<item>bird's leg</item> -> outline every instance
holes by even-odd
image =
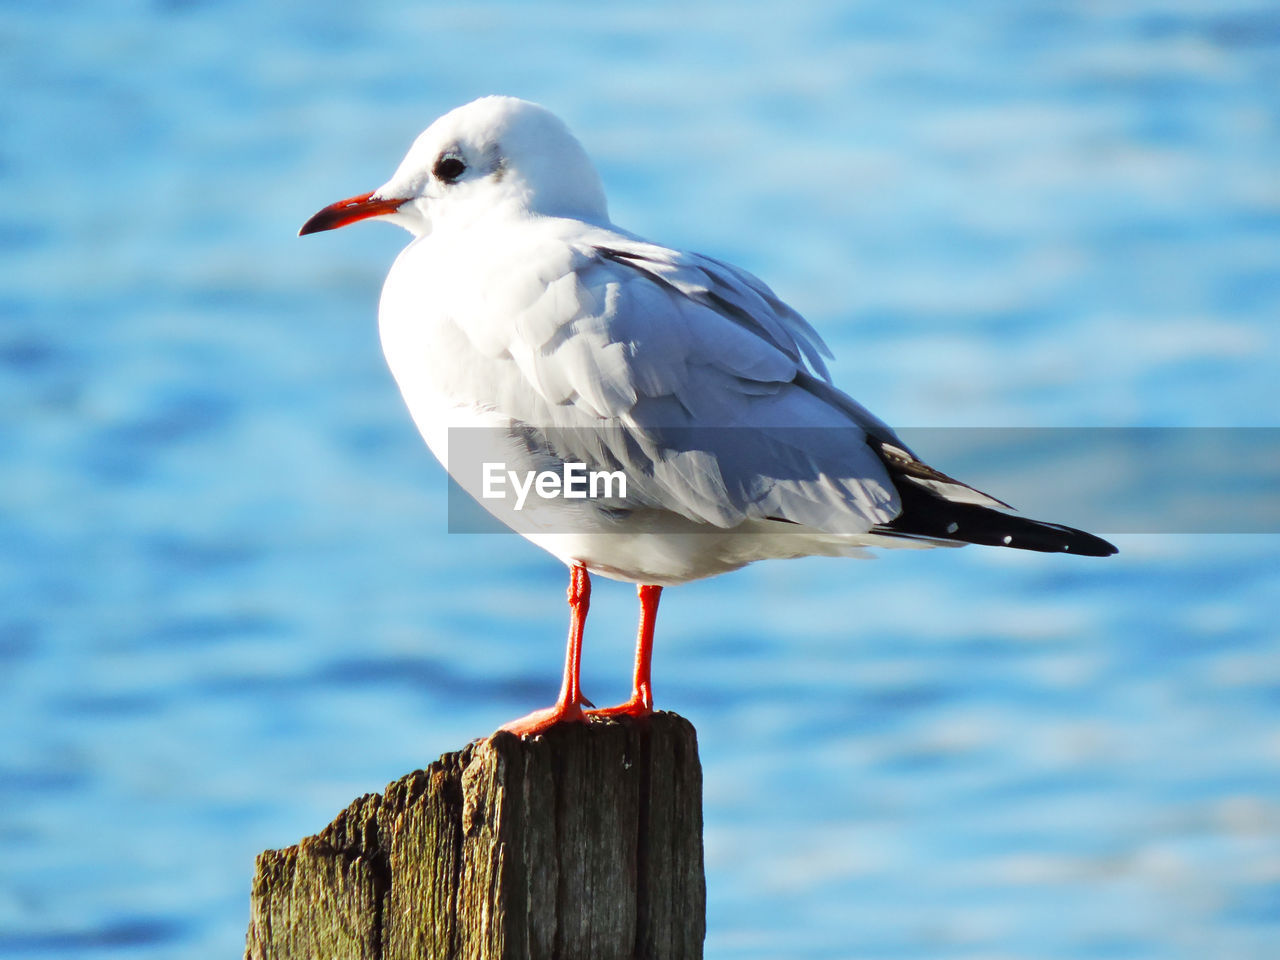
[[[614,707],[588,711],[588,716],[644,716],[652,713],[653,701],[651,686],[651,665],[654,630],[662,586],[639,585],[637,589],[641,610],[637,639],[633,692],[631,698],[624,703]]]
[[[554,706],[535,711],[523,717],[505,724],[501,729],[522,736],[534,736],[562,722],[586,722],[582,707],[583,699],[580,686],[580,667],[584,626],[589,609],[590,593],[590,578],[584,565],[572,565],[568,597],[571,615],[564,674],[559,698]]]

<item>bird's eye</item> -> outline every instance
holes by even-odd
[[[433,169],[433,173],[436,178],[446,183],[453,183],[467,170],[466,165],[462,159],[453,154],[445,154],[438,158]]]

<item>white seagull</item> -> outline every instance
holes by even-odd
[[[520,99],[494,95],[444,114],[419,136],[390,180],[376,190],[328,205],[305,223],[301,235],[375,218],[398,224],[414,236],[390,269],[381,297],[379,323],[384,353],[418,429],[447,470],[492,513],[569,565],[571,622],[563,683],[557,703],[504,726],[520,736],[599,715],[645,715],[652,711],[650,666],[655,618],[662,587],[730,571],[760,559],[812,555],[849,556],[868,546],[954,546],[971,543],[1096,556],[1115,554],[1115,546],[1083,531],[1013,515],[1007,505],[926,465],[880,420],[831,383],[822,357],[831,355],[815,330],[757,277],[717,259],[652,243],[611,224],[601,181],[582,145],[548,109]],[[586,710],[579,680],[582,634],[590,596],[589,572],[637,584],[641,610],[632,698],[615,708]],[[528,492],[534,474],[553,476],[521,509],[510,495],[496,502],[482,483],[501,479]],[[571,491],[573,469],[626,478],[608,490]]]

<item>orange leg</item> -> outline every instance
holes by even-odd
[[[582,707],[583,700],[580,683],[580,669],[584,628],[590,602],[590,578],[584,565],[573,565],[571,571],[568,599],[571,615],[564,674],[559,698],[554,706],[535,711],[523,717],[505,724],[501,729],[522,736],[536,735],[560,723],[569,722],[587,722]]]
[[[636,588],[642,608],[638,632],[632,697],[626,702],[614,707],[588,711],[588,716],[644,716],[652,713],[653,701],[651,686],[651,663],[655,623],[662,586],[640,585]]]

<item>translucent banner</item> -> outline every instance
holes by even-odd
[[[892,509],[890,472],[860,430],[851,428],[659,428],[643,430],[450,429],[450,532],[605,532],[612,521],[637,510],[673,514],[668,529],[695,532],[702,528],[683,519],[702,518],[708,531],[731,528],[738,517],[776,515],[837,532],[848,527],[848,502],[865,516]],[[1280,428],[907,428],[896,433],[923,463],[1008,504],[1025,517],[1078,527],[1099,534],[1144,533],[1280,533]]]

